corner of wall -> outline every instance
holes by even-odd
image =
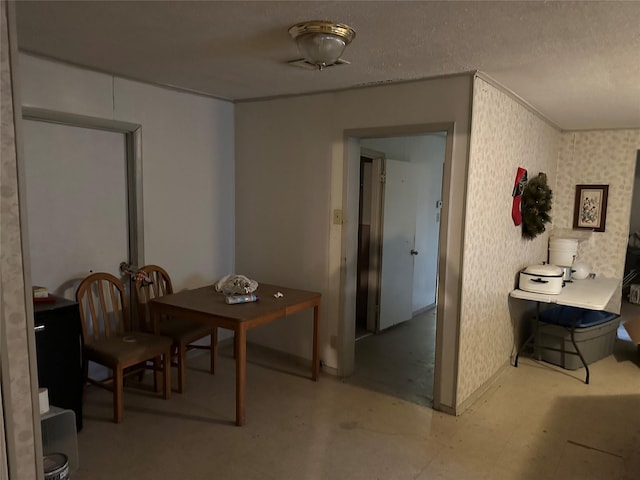
[[[486,81],[483,75],[478,75],[474,82],[472,118],[465,224],[460,329],[460,353],[456,410],[460,409],[481,390],[509,359],[513,349],[516,320],[506,304],[517,272],[524,266],[546,260],[546,233],[531,241],[524,241],[519,227],[514,225],[511,215],[514,176],[518,167],[525,167],[531,175],[544,171],[551,179],[556,177],[560,130],[511,93]],[[496,244],[502,247],[498,249],[488,247]]]

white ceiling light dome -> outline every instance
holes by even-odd
[[[338,62],[347,45],[349,45],[356,35],[355,31],[349,26],[322,20],[314,20],[316,21],[302,22],[290,27],[289,32],[293,39],[296,40],[298,47],[300,53],[308,63],[315,65],[320,70]]]

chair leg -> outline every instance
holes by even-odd
[[[114,418],[114,422],[118,423],[122,422],[123,418],[123,370],[122,366],[118,365],[113,370],[113,398]]]
[[[218,347],[218,329],[214,328],[210,336],[210,371],[212,375],[215,374],[215,368],[217,359]]]
[[[161,372],[161,367],[162,365],[160,356],[153,358],[154,383],[154,390],[155,392],[159,392],[161,391],[160,384],[160,378],[163,372]]]
[[[183,393],[186,387],[186,345],[179,342],[177,350],[177,359],[178,381],[178,385],[177,389],[178,393]]]
[[[164,352],[163,358],[163,385],[164,389],[163,394],[164,399],[169,399],[171,394],[171,383],[170,379],[171,365],[171,347]]]

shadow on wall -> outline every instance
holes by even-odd
[[[53,293],[58,296],[65,298],[69,300],[75,301],[75,294],[78,286],[82,281],[86,277],[79,277],[68,280],[58,287]],[[87,273],[88,276],[91,273]]]

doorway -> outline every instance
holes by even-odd
[[[624,275],[624,287],[628,288],[631,283],[638,283],[640,278],[640,150],[637,154],[631,207],[629,225],[629,238],[627,248]],[[623,294],[629,292],[623,291]]]
[[[25,173],[32,281],[47,288],[53,294],[73,300],[77,281],[92,272],[103,271],[117,275],[120,262],[128,260],[125,142],[123,134],[41,121],[24,120]]]
[[[50,294],[75,301],[75,290],[82,279],[92,272],[107,272],[119,277],[121,261],[141,265],[143,259],[140,126],[135,124],[52,111],[23,107],[24,147],[24,172],[29,253],[28,258],[29,278],[33,284],[46,287]],[[91,362],[88,369],[93,378],[106,377],[108,370]],[[137,305],[132,295],[127,295],[130,310],[135,319]],[[124,278],[125,285],[131,293],[132,278]]]
[[[357,272],[356,283],[356,315],[355,340],[363,338],[374,333],[378,330],[378,319],[380,264],[381,257],[380,244],[377,240],[380,236],[382,199],[382,190],[380,182],[384,159],[384,153],[361,149],[360,160],[360,168],[358,220]]]
[[[347,381],[427,406],[432,406],[435,363],[437,276],[440,210],[446,145],[446,131],[421,135],[360,139],[359,205],[355,321],[355,371]]]
[[[25,129],[25,176],[29,232],[31,280],[47,287],[51,293],[73,300],[77,283],[92,271],[104,271],[120,276],[120,262],[140,265],[143,259],[140,126],[136,124],[39,109],[23,107],[23,117]]]
[[[629,222],[629,235],[626,252],[623,284],[622,287],[621,315],[624,319],[633,318],[640,313],[640,199],[640,149],[637,154],[631,206]],[[618,338],[628,341],[632,341],[629,335],[622,325],[618,329]]]

